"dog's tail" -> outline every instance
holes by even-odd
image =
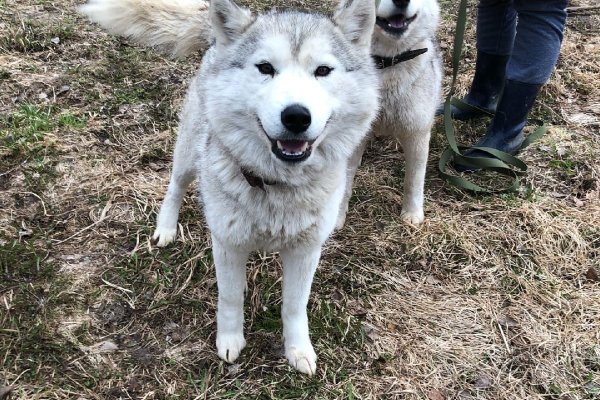
[[[89,0],[87,4],[81,6],[79,10],[93,21],[99,24],[113,34],[124,36],[140,44],[155,47],[175,57],[183,57],[208,47],[211,34],[208,9],[209,3],[205,0]]]

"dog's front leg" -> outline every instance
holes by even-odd
[[[288,249],[280,253],[283,264],[283,298],[282,313],[285,353],[289,363],[298,370],[306,374],[313,375],[316,370],[316,355],[310,340],[308,324],[307,307],[313,277],[319,261],[321,248],[317,247]]]
[[[174,151],[173,162],[173,168],[166,196],[161,206],[157,219],[157,226],[152,238],[158,247],[166,246],[175,240],[177,232],[177,224],[179,212],[186,190],[189,185],[195,178],[196,149],[190,138],[192,134],[189,130],[182,128],[178,137]]]
[[[423,202],[424,204],[424,185],[429,149],[430,130],[429,129],[424,132],[414,133],[400,138],[404,153],[406,162],[404,182],[404,194],[401,215],[403,221],[413,224],[420,224],[424,219]]]
[[[244,292],[246,285],[245,265],[248,257],[248,252],[239,248],[222,243],[213,236],[212,240],[213,246],[213,255],[216,271],[218,291],[217,320],[217,333],[216,344],[219,357],[228,362],[235,361],[246,344],[243,332],[243,314]]]

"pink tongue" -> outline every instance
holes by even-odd
[[[405,26],[406,24],[406,18],[403,16],[394,16],[387,21],[389,21],[389,25],[394,28],[401,28]]]
[[[282,140],[284,141],[280,141],[281,145],[282,148],[291,153],[297,153],[303,151],[303,148],[306,142],[305,141],[295,140]]]

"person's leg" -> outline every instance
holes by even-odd
[[[516,13],[513,7],[513,0],[480,0],[478,5],[477,22],[477,52],[475,74],[469,91],[463,100],[469,104],[493,113],[495,109],[503,87],[507,65],[513,46],[516,29]],[[461,120],[466,120],[485,115],[485,113],[461,110],[452,106],[452,117]],[[443,107],[437,110],[439,114],[443,114]]]
[[[503,93],[497,108],[496,113],[486,134],[476,145],[498,149],[513,154],[519,150],[524,139],[522,131],[526,123],[527,116],[541,87],[549,78],[558,59],[566,20],[566,12],[567,0],[515,0],[515,8],[518,14],[517,32],[515,38],[513,52],[508,63]]]

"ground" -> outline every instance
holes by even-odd
[[[439,120],[434,130],[426,188],[426,222],[420,227],[407,226],[399,220],[404,166],[402,151],[392,140],[374,139],[358,173],[346,225],[327,242],[309,304],[312,336],[319,359],[317,375],[309,378],[290,369],[282,355],[280,311],[280,262],[276,255],[256,253],[249,262],[246,307],[248,346],[236,364],[228,365],[217,358],[215,346],[215,280],[208,233],[191,189],[183,205],[178,242],[164,249],[152,248],[149,239],[168,179],[178,111],[186,85],[199,63],[200,55],[177,62],[107,34],[77,14],[75,0],[0,0],[0,399],[216,399],[596,399],[600,398],[600,196],[600,29],[599,11],[593,0],[573,1],[559,65],[539,97],[533,115],[551,123],[549,134],[522,153],[530,169],[516,194],[475,197],[442,183],[435,167],[446,144]],[[443,24],[439,35],[448,76],[453,23],[458,1],[442,1]],[[470,24],[457,92],[465,94],[474,63],[473,28]],[[486,122],[459,125],[461,140],[469,143],[481,134]],[[327,9],[331,3],[308,0],[294,5]],[[260,9],[275,3],[262,0],[245,3]]]

